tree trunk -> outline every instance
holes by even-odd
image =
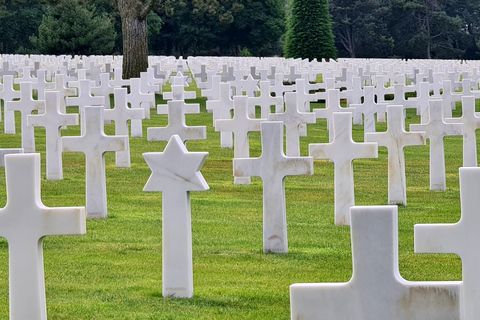
[[[152,8],[155,0],[150,0],[147,5],[144,2],[136,0],[118,0],[118,6],[122,22],[123,48],[123,67],[122,76],[124,79],[139,78],[141,72],[146,72],[148,67],[148,33],[146,16]]]

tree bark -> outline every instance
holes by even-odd
[[[146,72],[148,67],[148,33],[146,17],[153,7],[156,0],[150,0],[147,4],[143,1],[133,0],[118,0],[118,6],[122,22],[123,48],[123,67],[122,76],[124,79],[139,78],[141,72]]]

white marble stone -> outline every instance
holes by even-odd
[[[405,121],[404,106],[399,106],[389,105],[387,108],[387,132],[365,133],[365,142],[377,142],[379,146],[387,147],[388,151],[388,204],[396,204],[407,205],[405,168],[404,147],[409,146],[425,145],[426,136],[426,132],[405,132]]]
[[[85,107],[90,106],[100,106],[104,107],[106,98],[103,96],[93,96],[91,92],[91,85],[92,85],[91,81],[87,79],[88,80],[78,80],[78,96],[76,97],[66,96],[66,106],[78,106],[78,110],[80,118],[84,118],[84,113]],[[81,120],[81,134],[83,135],[85,132],[85,127],[86,121]]]
[[[0,212],[0,236],[5,238],[8,242],[9,256],[9,281],[10,319],[15,320],[34,319],[43,320],[47,319],[43,257],[43,240],[45,236],[56,235],[77,235],[86,233],[85,211],[84,207],[63,207],[54,208],[46,207],[41,201],[40,154],[18,154],[16,155],[6,155],[5,160],[6,172],[7,204]]]
[[[0,167],[5,167],[5,161],[4,159],[5,155],[9,154],[13,154],[24,153],[24,152],[23,148],[1,148],[0,151]]]
[[[429,282],[407,281],[400,275],[398,257],[398,208],[394,206],[367,206],[351,208],[351,229],[353,272],[351,280],[345,283],[325,283],[295,284],[290,287],[291,319],[358,320],[460,320],[461,282]]]
[[[21,95],[20,91],[14,90],[14,80],[13,75],[3,75],[3,84],[2,89],[0,92],[0,98],[4,103],[4,132],[7,134],[16,134],[15,121],[15,116],[14,111],[8,111],[6,107],[6,103],[15,99],[20,99]],[[0,122],[1,120],[1,112],[0,114]]]
[[[114,109],[104,109],[104,119],[108,121],[113,120],[115,124],[115,135],[122,135],[127,136],[129,135],[128,128],[128,122],[134,119],[144,119],[144,109],[140,108],[132,108],[128,107],[127,98],[127,88],[114,88]],[[131,166],[129,143],[129,139],[127,139],[126,150],[120,151],[116,151],[116,166],[126,168],[132,167]]]
[[[458,118],[454,118],[444,119],[448,123],[459,123],[463,124],[463,167],[478,167],[477,154],[477,147],[476,130],[480,128],[480,113],[476,112],[475,109],[476,100],[474,96],[463,96],[462,99],[462,116]]]
[[[68,80],[66,76],[62,74],[56,74],[54,79],[55,85],[56,86],[52,89],[46,89],[46,91],[55,91],[59,92],[60,96],[60,109],[62,113],[66,113],[66,98],[69,97],[74,96],[78,93],[76,88],[71,88],[67,87],[67,84]]]
[[[33,127],[44,127],[46,136],[46,176],[48,180],[62,180],[63,176],[62,153],[60,128],[72,125],[78,125],[79,118],[77,114],[63,114],[60,110],[60,97],[59,92],[51,91],[47,91],[44,96],[45,98],[45,110],[44,114],[30,115],[27,116],[27,125]]]
[[[364,92],[364,99],[363,103],[359,104],[351,104],[350,107],[353,108],[354,119],[354,123],[361,125],[364,121],[364,132],[375,132],[376,130],[375,115],[379,113],[385,113],[387,104],[383,103],[379,103],[375,102],[374,87],[372,86],[365,86],[363,90]],[[363,122],[362,119],[362,114],[363,116]]]
[[[142,108],[144,111],[144,119],[150,119],[150,109],[155,108],[155,97],[154,93],[141,93],[141,78],[130,78],[130,92],[127,96],[127,101],[132,109]],[[143,118],[132,118],[131,121],[131,137],[143,137]]]
[[[233,101],[234,115],[232,119],[220,119],[215,121],[215,130],[221,132],[233,132],[234,138],[234,158],[249,158],[249,132],[261,130],[260,124],[267,119],[253,119],[248,116],[248,96],[234,96]],[[237,174],[234,178],[234,184],[250,184],[250,176],[238,176]]]
[[[462,307],[463,315],[462,319],[478,319],[480,316],[480,292],[478,289],[480,286],[480,276],[477,271],[480,265],[480,257],[479,250],[477,246],[480,241],[480,234],[479,230],[480,222],[480,216],[477,209],[480,208],[480,197],[477,196],[480,191],[480,168],[459,168],[460,185],[461,209],[461,217],[459,222],[452,224],[418,224],[414,226],[414,249],[416,253],[448,253],[457,254],[462,259]]]
[[[283,126],[282,122],[274,121],[266,121],[261,124],[262,154],[259,158],[242,158],[233,160],[234,176],[240,177],[251,176],[257,176],[261,178],[263,183],[263,252],[283,253],[287,253],[288,249],[286,211],[284,178],[289,175],[313,175],[313,157],[286,157],[283,151]]]
[[[327,126],[329,133],[329,142],[333,142],[333,113],[338,112],[347,112],[351,113],[353,109],[349,108],[345,108],[341,106],[340,101],[340,93],[338,89],[327,89],[326,94],[327,92],[327,98],[325,104],[325,108],[319,108],[313,109],[313,113],[314,111],[317,119],[322,119],[322,118],[327,120]]]
[[[24,82],[20,84],[20,93],[21,95],[19,101],[10,101],[6,102],[5,109],[8,111],[19,111],[21,114],[21,127],[22,143],[22,147],[25,153],[31,153],[35,152],[35,143],[34,128],[27,125],[27,116],[36,110],[44,110],[45,106],[45,101],[41,100],[34,100],[33,98],[32,83]]]
[[[143,155],[152,173],[145,186],[143,191],[162,191],[162,197],[162,291],[164,297],[189,298],[193,296],[192,230],[191,223],[190,191],[204,191],[210,189],[200,171],[208,155],[208,152],[189,152],[178,135],[172,135],[164,151],[156,153],[144,153]]]
[[[350,220],[349,209],[355,205],[353,164],[353,160],[360,158],[378,158],[378,148],[377,143],[357,143],[353,141],[352,134],[352,115],[348,113],[333,113],[333,130],[334,138],[332,142],[327,144],[322,143],[309,145],[309,154],[315,159],[328,159],[334,163],[334,187],[335,225],[350,225]]]
[[[165,92],[163,95],[164,100],[182,101],[185,102],[186,99],[196,99],[196,91],[185,91],[184,88],[186,87],[179,85],[171,85],[171,92]],[[191,104],[184,103],[184,109],[185,114],[196,114],[200,113],[200,104],[197,103]],[[157,114],[168,114],[168,104],[157,104]]]
[[[108,151],[122,151],[126,150],[128,136],[107,136],[104,132],[104,110],[103,106],[89,106],[85,108],[85,116],[80,120],[86,122],[85,127],[85,133],[81,136],[76,137],[74,136],[62,137],[62,148],[63,152],[81,152],[85,154],[86,164],[86,202],[87,218],[107,218],[107,202],[106,187],[105,164],[104,154]]]
[[[284,95],[285,101],[285,112],[281,113],[268,114],[268,120],[273,121],[282,121],[286,129],[286,155],[292,157],[300,157],[300,126],[303,125],[316,123],[316,115],[312,112],[305,112],[299,108],[304,106],[299,106],[297,103],[297,92],[289,92]]]
[[[270,95],[270,83],[269,79],[264,81],[259,82],[260,91],[259,89],[260,95],[256,97],[248,97],[248,103],[250,107],[254,107],[259,106],[261,110],[261,116],[259,117],[266,119],[271,111],[271,107],[275,105],[275,110],[279,110],[283,109],[283,100],[282,96],[278,96],[274,97]]]
[[[435,190],[442,191],[446,190],[445,154],[444,149],[444,137],[446,136],[463,135],[463,125],[461,124],[446,123],[443,118],[443,100],[430,100],[428,109],[429,117],[428,123],[422,124],[411,124],[409,129],[413,132],[418,131],[424,131],[426,134],[426,138],[430,141],[429,145],[430,149],[430,190]]]
[[[220,92],[220,96],[219,100],[210,100],[206,101],[206,110],[213,113],[213,126],[215,127],[216,120],[225,119],[232,119],[231,113],[234,109],[234,103],[231,97],[231,85],[228,83],[221,83],[219,88]],[[221,147],[224,148],[233,148],[233,133],[230,131],[220,131]]]
[[[186,126],[185,120],[184,101],[168,101],[168,125],[165,127],[151,127],[147,128],[147,137],[148,141],[169,141],[173,135],[179,135],[182,141],[193,140],[202,140],[206,139],[206,126]]]

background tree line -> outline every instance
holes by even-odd
[[[332,26],[339,57],[454,58],[479,59],[480,53],[477,43],[480,39],[480,0],[329,0],[329,8],[332,19]],[[208,0],[164,0],[148,14],[147,18],[149,35],[149,53],[156,55],[245,55],[264,56],[283,55],[284,38],[290,0],[232,0],[226,1]],[[87,54],[122,54],[122,26],[116,0],[0,0],[0,53]]]

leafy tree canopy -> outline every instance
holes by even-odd
[[[113,22],[106,13],[96,13],[96,6],[93,4],[82,4],[75,0],[62,0],[49,6],[46,14],[43,18],[38,30],[38,36],[31,36],[30,40],[36,49],[41,53],[58,55],[63,54],[81,55],[104,54],[112,54],[115,46],[115,42],[117,35],[115,31]]]

